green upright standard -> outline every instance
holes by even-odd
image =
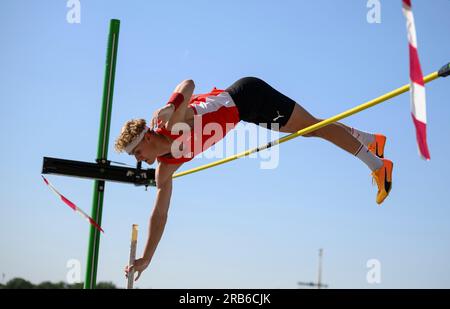
[[[106,164],[107,160],[108,146],[110,127],[110,123],[113,99],[114,84],[116,63],[120,25],[120,21],[113,18],[110,22],[106,61],[103,97],[99,134],[99,138],[97,154],[97,163],[102,164]],[[100,232],[95,228],[91,226],[88,253],[86,267],[86,276],[84,286],[85,289],[91,289],[95,288],[96,282],[98,258],[100,239]],[[91,217],[101,226],[104,191],[105,185],[105,180],[95,180],[94,187],[92,209]]]

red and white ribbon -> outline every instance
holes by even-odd
[[[428,150],[426,131],[426,98],[425,89],[422,72],[417,49],[417,39],[413,13],[412,11],[411,0],[402,0],[403,4],[403,13],[406,19],[409,45],[410,75],[411,85],[410,89],[411,97],[411,111],[412,117],[416,130],[416,137],[420,156],[426,160],[430,160],[429,148]]]
[[[41,175],[43,179],[46,184],[62,201],[76,212],[78,213],[84,218],[93,226],[98,230],[102,232],[104,232],[102,228],[98,225],[94,219],[93,219],[88,215],[81,209],[77,207],[74,203],[69,200],[59,192],[57,190],[45,177]]]

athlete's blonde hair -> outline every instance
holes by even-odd
[[[126,122],[122,128],[120,134],[115,142],[115,150],[118,152],[123,152],[128,145],[138,136],[139,136],[146,127],[146,123],[145,119],[133,119]]]

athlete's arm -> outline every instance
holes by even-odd
[[[167,221],[172,191],[172,174],[183,164],[172,164],[160,163],[157,168],[155,176],[157,185],[156,190],[157,191],[154,209],[150,218],[148,233],[148,238],[142,259],[143,259],[147,267],[150,262],[156,249],[164,231],[165,225]]]
[[[173,125],[177,123],[186,121],[186,112],[192,95],[194,91],[195,85],[193,80],[184,80],[175,88],[174,93],[181,93],[185,99],[183,101],[174,112],[170,118],[167,124],[167,130],[171,130]]]

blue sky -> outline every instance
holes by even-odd
[[[121,19],[121,29],[108,159],[134,164],[133,158],[113,152],[113,140],[126,120],[136,117],[150,119],[154,109],[164,104],[175,86],[183,79],[192,78],[196,84],[196,93],[208,92],[213,86],[225,88],[240,77],[256,75],[298,102],[318,117],[328,117],[408,83],[408,62],[406,29],[400,1],[381,1],[381,24],[368,24],[366,1],[184,1],[81,1],[81,24],[68,24],[66,1],[41,1],[5,0],[0,3],[0,128],[3,137],[0,161],[3,178],[0,194],[0,273],[5,273],[5,281],[17,276],[36,282],[66,280],[68,259],[80,260],[84,274],[89,228],[86,222],[73,213],[46,188],[40,177],[43,155],[94,162],[96,154],[108,26],[111,18]],[[393,191],[381,208],[375,204],[376,188],[371,185],[370,173],[365,164],[323,140],[299,138],[279,146],[280,161],[277,169],[261,170],[257,159],[242,159],[174,181],[174,192],[166,231],[150,266],[136,285],[142,288],[297,288],[297,281],[316,281],[318,248],[324,248],[323,281],[333,288],[450,288],[450,207],[448,201],[450,109],[448,102],[449,79],[440,79],[427,86],[428,130],[431,161],[426,163],[418,158],[407,93],[343,121],[350,126],[388,135],[386,156],[395,162]],[[124,287],[123,267],[127,263],[131,225],[136,222],[140,227],[139,254],[145,241],[148,217],[153,207],[155,191],[109,182],[106,188],[102,226],[106,231],[101,240],[98,281],[111,281]],[[423,1],[413,1],[423,74],[434,72],[450,60],[449,22],[450,0]],[[50,182],[81,208],[90,213],[93,181],[49,175]],[[381,266],[381,284],[369,284],[366,279],[369,259],[377,259]],[[201,159],[188,163],[187,169],[211,160]]]

